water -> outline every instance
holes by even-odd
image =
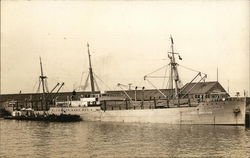
[[[54,123],[8,120],[0,119],[0,158],[30,157],[34,158],[59,157],[71,158],[98,157],[102,158],[111,157],[119,157],[117,158],[129,157],[195,157],[199,158],[204,157],[222,157],[243,158],[250,157],[250,130],[244,127],[230,126],[216,126],[194,125],[180,125],[152,124],[122,123],[85,122],[67,123]]]

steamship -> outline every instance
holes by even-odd
[[[91,94],[87,96],[83,96],[79,98],[75,97],[76,92],[74,92],[72,98],[65,101],[56,101],[50,102],[47,106],[46,113],[53,115],[68,114],[75,114],[81,116],[82,120],[89,121],[118,122],[160,123],[171,124],[198,124],[221,125],[245,125],[246,98],[236,97],[230,97],[228,94],[218,81],[212,82],[205,82],[207,75],[198,71],[197,75],[190,81],[183,86],[180,80],[178,69],[179,65],[176,60],[182,60],[179,53],[174,51],[174,42],[172,37],[170,37],[171,43],[171,51],[167,53],[170,61],[166,66],[169,68],[169,87],[166,89],[159,89],[149,81],[150,74],[145,76],[143,80],[148,80],[156,89],[145,89],[143,86],[140,90],[136,86],[134,90],[108,91],[105,93],[97,93],[95,90],[94,77],[91,62],[91,58],[89,49],[89,45],[87,45],[88,49],[89,65],[89,76],[91,88]],[[37,110],[36,113],[41,113],[42,111]],[[43,102],[46,103],[46,102],[43,98]],[[40,79],[43,80],[44,76]]]
[[[179,53],[174,51],[174,42],[172,37],[170,37],[171,43],[171,51],[167,53],[170,60],[168,65],[170,70],[169,85],[169,89],[155,89],[147,90],[143,87],[139,91],[136,86],[135,90],[123,90],[119,92],[109,92],[96,94],[95,91],[94,80],[89,49],[89,44],[88,46],[90,82],[92,94],[87,97],[83,97],[78,100],[72,100],[64,102],[58,102],[56,106],[50,108],[48,113],[57,114],[61,113],[72,114],[77,114],[81,115],[82,119],[87,121],[122,122],[158,123],[175,124],[200,124],[223,125],[245,125],[246,98],[234,97],[230,97],[228,94],[218,81],[212,82],[205,82],[207,75],[200,72],[188,83],[181,87],[181,82],[179,77],[178,66],[176,55],[182,60]],[[147,81],[150,75],[147,75],[143,78]],[[193,82],[199,78],[200,78],[197,82]]]

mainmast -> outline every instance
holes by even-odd
[[[179,88],[178,84],[179,80],[179,76],[177,66],[177,64],[175,60],[175,54],[176,54],[178,53],[174,52],[174,42],[172,36],[170,36],[171,42],[171,52],[167,52],[172,55],[170,56],[169,54],[168,56],[170,59],[170,66],[171,64],[170,73],[170,89],[173,89],[173,81],[175,84],[175,98],[177,99],[179,98],[178,93]],[[180,59],[180,56],[179,57]]]
[[[43,71],[41,57],[40,58],[40,62],[41,74],[40,78],[42,83],[42,91],[43,89],[42,98],[42,108],[44,104],[47,106],[45,100],[45,81],[44,80],[48,77],[44,76]],[[47,110],[47,107],[46,108]]]
[[[94,82],[93,72],[91,62],[91,57],[89,49],[89,44],[87,43],[88,50],[89,64],[89,72],[90,78],[91,88],[91,92],[94,93],[95,93],[95,89]]]

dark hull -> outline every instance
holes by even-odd
[[[78,115],[74,115],[62,114],[60,115],[52,115],[44,116],[46,115],[38,116],[8,116],[4,117],[4,119],[19,120],[25,120],[38,121],[55,122],[72,122],[81,121],[81,117]]]
[[[0,109],[0,117],[2,117],[10,115],[9,112],[5,111],[4,109]]]

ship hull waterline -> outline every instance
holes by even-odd
[[[81,116],[82,120],[89,121],[117,122],[127,122],[150,123],[154,123],[177,124],[193,124],[216,125],[245,125],[245,114],[246,106],[245,101],[219,101],[217,102],[205,102],[199,103],[199,105],[195,107],[183,107],[155,109],[115,110],[108,110],[104,111],[99,107],[54,107],[50,108],[49,113],[54,114],[64,113],[65,114],[77,114]]]

